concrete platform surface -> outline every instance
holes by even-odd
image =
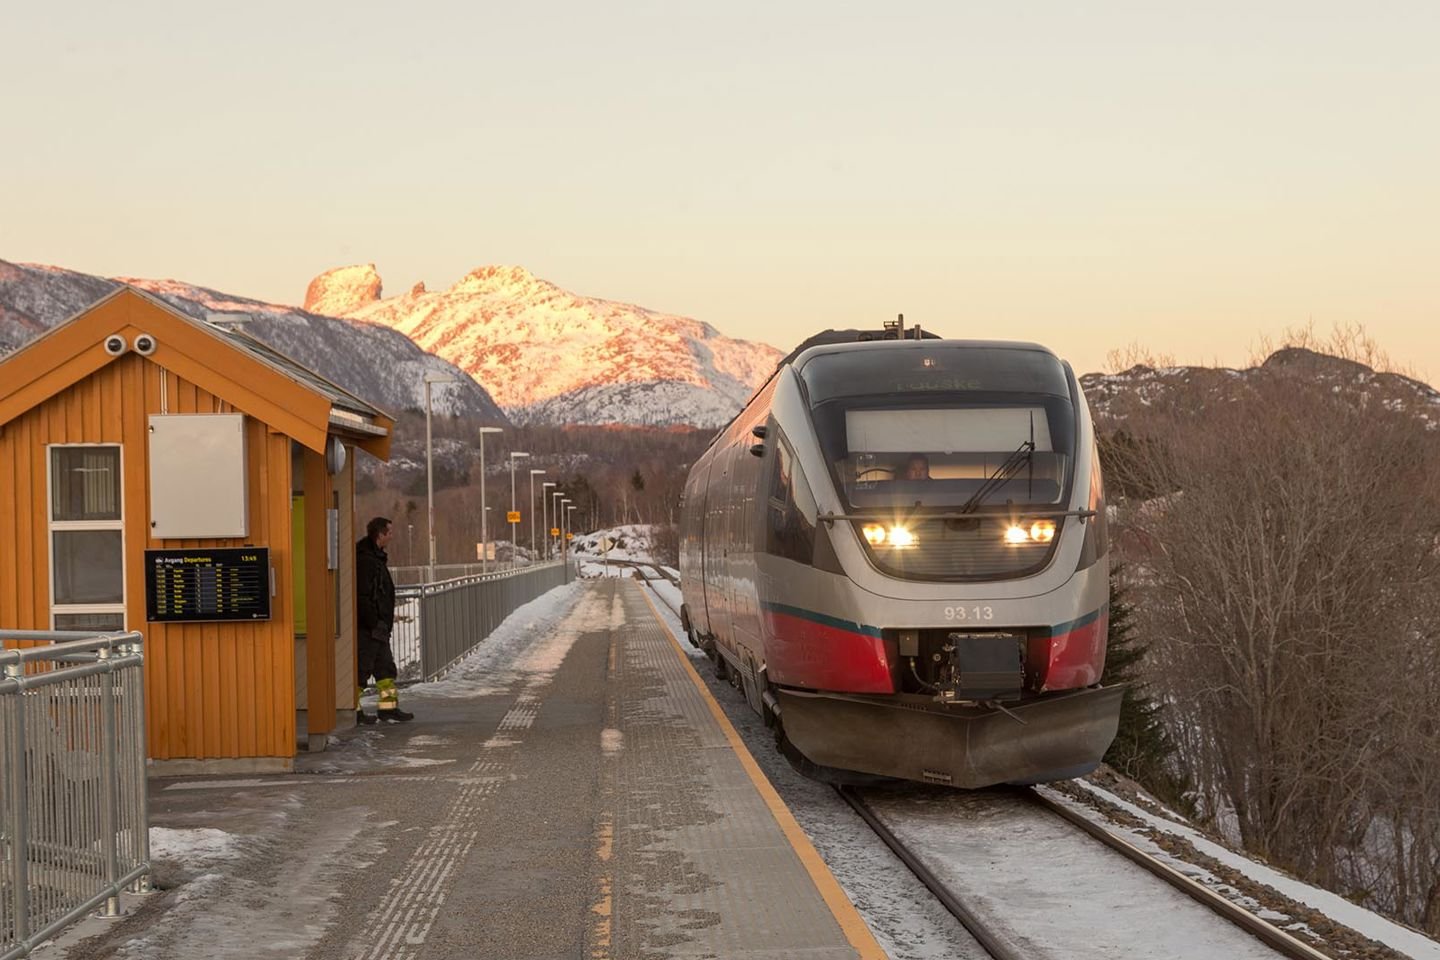
[[[140,900],[131,916],[38,955],[58,958],[304,957],[316,960],[616,958],[872,958],[885,956],[633,582],[612,580],[571,584],[520,610],[449,678],[404,692],[404,706],[418,714],[413,723],[359,728],[335,740],[326,752],[300,757],[290,775],[156,780],[151,786],[159,891]]]

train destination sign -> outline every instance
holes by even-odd
[[[145,550],[145,579],[147,620],[162,622],[268,620],[271,615],[268,547]]]

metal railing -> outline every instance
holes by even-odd
[[[489,561],[485,564],[477,563],[437,564],[434,568],[434,581],[430,580],[431,571],[427,565],[393,566],[389,568],[394,582],[399,586],[416,586],[430,582],[440,582],[489,574],[501,574],[524,570],[557,561],[540,561],[532,564],[528,559],[522,558],[513,563],[509,560]]]
[[[493,632],[496,627],[518,607],[573,579],[573,567],[562,560],[453,578],[430,583],[397,587],[397,616],[390,642],[401,680],[434,680]]]
[[[6,641],[42,641],[44,645],[20,649],[0,649],[0,960],[21,958],[74,922],[98,908],[110,917],[121,914],[120,894],[127,889],[142,891],[150,867],[142,651],[140,633],[97,636],[73,632],[0,631],[0,647]]]

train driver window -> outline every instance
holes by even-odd
[[[813,519],[815,506],[803,473],[787,441],[780,435],[775,440],[773,464],[767,511],[766,553],[808,564],[813,561],[815,532]]]
[[[929,459],[924,453],[913,453],[907,458],[902,475],[904,480],[930,480],[930,468]]]

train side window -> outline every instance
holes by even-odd
[[[802,472],[787,441],[778,435],[774,442],[767,511],[766,553],[807,564],[813,563],[815,532],[813,521],[805,515],[814,511],[803,511],[796,498],[810,499]]]

